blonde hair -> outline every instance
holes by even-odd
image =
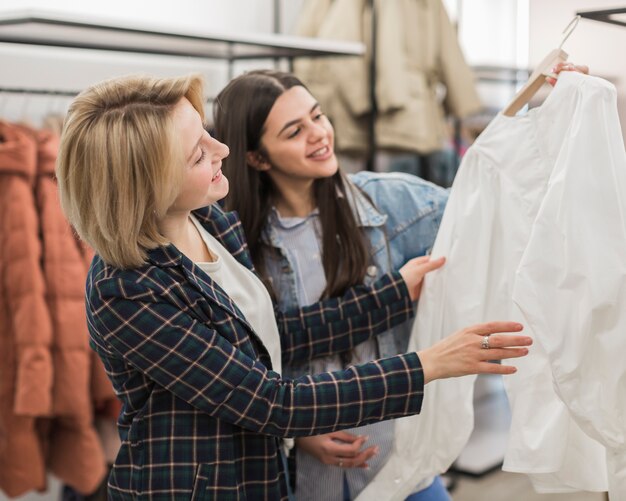
[[[175,200],[179,190],[185,159],[172,120],[172,109],[183,98],[187,98],[204,120],[203,83],[200,76],[190,75],[177,78],[128,77],[112,79],[90,87],[75,98],[70,107],[64,125],[56,168],[61,205],[68,219],[83,240],[89,243],[105,262],[120,268],[140,267],[146,260],[146,251],[169,243],[159,230],[158,223]]]

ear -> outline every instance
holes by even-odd
[[[265,171],[269,170],[271,166],[265,155],[257,151],[248,151],[246,154],[246,160],[248,164],[256,170],[261,171]]]

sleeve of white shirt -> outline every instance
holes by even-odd
[[[579,102],[558,158],[517,274],[513,297],[549,358],[556,391],[582,429],[590,436],[606,447],[609,470],[609,490],[612,501],[626,501],[626,365],[623,360],[626,349],[626,156],[617,113],[615,87],[603,80],[588,76],[579,90]]]
[[[446,256],[447,262],[443,269],[427,274],[420,299],[408,351],[418,351],[428,347],[464,327],[483,321],[486,283],[490,281],[490,263],[494,258],[492,240],[480,235],[490,235],[497,239],[500,231],[496,209],[501,188],[498,175],[484,157],[470,150],[465,157],[445,210],[442,221],[432,252],[433,257]],[[357,501],[375,499],[404,500],[420,482],[446,471],[462,450],[470,436],[474,425],[473,392],[475,375],[434,381],[425,386],[423,407],[420,415],[396,420],[394,447],[389,459],[375,477],[357,497]],[[458,242],[472,242],[472,250]]]

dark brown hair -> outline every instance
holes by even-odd
[[[271,252],[271,248],[264,243],[261,237],[268,218],[275,192],[275,188],[266,172],[259,171],[247,164],[247,152],[262,151],[261,138],[265,130],[265,122],[277,98],[287,90],[296,86],[306,87],[298,78],[289,73],[267,70],[249,72],[233,80],[219,93],[214,104],[215,137],[229,146],[231,154],[223,160],[223,171],[231,181],[229,194],[225,200],[227,210],[237,210],[240,216],[254,263],[270,292],[275,295],[267,276],[263,260],[264,252]],[[342,173],[338,170],[333,176],[314,180],[314,196],[319,209],[322,232],[322,258],[327,284],[321,297],[331,297],[343,294],[348,287],[362,283],[370,260],[369,246],[348,201],[347,191],[353,186],[345,181]]]

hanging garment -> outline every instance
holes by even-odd
[[[556,392],[578,425],[590,436],[606,447],[609,472],[609,492],[611,501],[626,501],[626,366],[623,361],[626,350],[626,156],[617,112],[615,87],[600,79],[582,78],[576,89],[576,103],[570,132],[577,140],[565,141],[557,159],[517,274],[513,297],[548,358]]]
[[[608,134],[603,124],[584,123],[596,117],[581,112],[581,103],[601,105],[601,92],[608,84],[602,80],[572,72],[560,74],[557,85],[542,106],[518,117],[497,116],[467,152],[454,183],[432,254],[447,256],[446,266],[426,276],[409,349],[423,349],[461,328],[490,320],[526,321],[512,299],[515,273],[526,247],[551,175],[561,153],[578,142],[593,151],[596,143],[588,143],[587,127],[598,127],[598,134]],[[524,333],[536,339],[528,356],[511,362],[519,372],[504,378],[511,407],[512,421],[503,470],[527,473],[539,492],[607,491],[607,471],[604,447],[583,432],[555,390],[548,355],[530,326],[526,325]],[[418,418],[404,418],[397,422],[394,454],[359,499],[403,499],[411,485],[421,478],[445,471],[459,455],[473,428],[473,376],[429,382],[425,390],[423,411]],[[547,293],[537,291],[537,297],[544,301]],[[588,197],[575,202],[584,206]]]
[[[23,132],[17,127],[0,121],[0,489],[12,498],[33,490],[43,490],[46,485],[44,452],[37,427],[36,418],[49,415],[52,409],[52,381],[53,377],[51,355],[52,330],[45,298],[45,285],[40,265],[41,249],[39,238],[39,221],[35,207],[33,191],[37,162],[37,144],[33,137]]]
[[[92,253],[81,244],[64,216],[59,201],[54,169],[59,146],[59,136],[49,131],[31,131],[38,141],[38,172],[35,189],[37,207],[41,224],[41,237],[43,252],[42,264],[47,293],[46,297],[52,324],[52,359],[54,367],[52,417],[47,435],[48,445],[48,468],[57,478],[83,494],[89,494],[97,489],[107,472],[107,468],[102,446],[94,424],[94,394],[99,405],[103,405],[103,400],[115,399],[111,383],[98,374],[104,372],[101,362],[90,348],[87,328],[84,290],[88,267],[85,261]]]
[[[447,135],[444,116],[446,112],[462,118],[481,109],[481,103],[475,88],[474,79],[460,49],[455,31],[440,0],[376,0],[376,93],[377,107],[376,130],[377,146],[427,154],[442,149]],[[304,4],[296,31],[297,35],[364,43],[367,49],[365,57],[339,57],[295,60],[294,71],[310,89],[335,126],[337,150],[345,152],[367,152],[369,140],[368,129],[372,110],[369,61],[371,57],[371,11],[366,0],[310,0]],[[445,88],[445,99],[439,97],[442,83]]]

